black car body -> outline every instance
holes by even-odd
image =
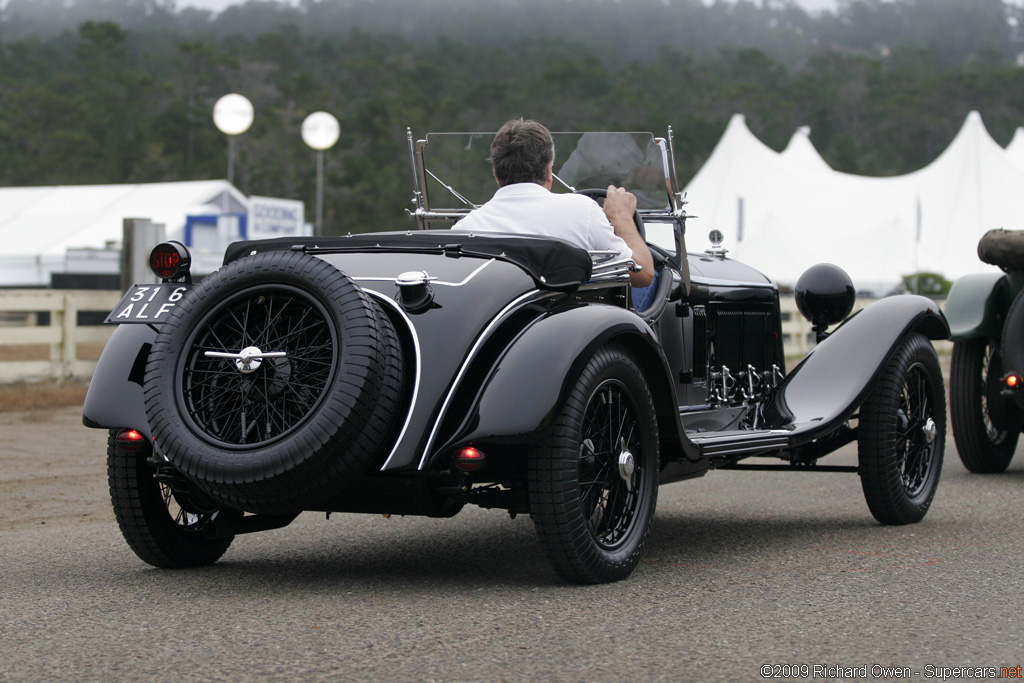
[[[944,316],[929,299],[911,296],[890,297],[862,309],[828,335],[824,329],[849,315],[854,291],[845,274],[830,265],[813,267],[796,287],[801,310],[814,320],[821,342],[789,373],[785,368],[778,287],[770,278],[728,257],[719,244],[688,254],[684,202],[675,178],[670,135],[557,134],[558,153],[604,149],[606,154],[565,171],[569,183],[624,184],[641,198],[638,216],[659,269],[657,297],[647,310],[635,310],[627,275],[632,265],[552,239],[473,235],[448,227],[494,189],[485,158],[489,134],[442,135],[409,144],[414,166],[414,219],[421,230],[237,243],[228,250],[223,268],[192,287],[178,265],[188,260],[181,245],[164,245],[155,257],[166,284],[130,291],[108,319],[121,324],[101,357],[83,410],[86,425],[110,430],[109,473],[115,511],[127,542],[141,558],[159,567],[213,563],[237,534],[285,525],[303,510],[451,516],[467,503],[532,515],[547,557],[563,579],[598,583],[626,577],[638,562],[656,504],[657,486],[724,468],[761,467],[859,472],[871,512],[883,523],[917,522],[931,504],[942,463],[946,397],[931,340],[949,335]],[[817,459],[856,439],[860,445],[859,467],[820,466]]]

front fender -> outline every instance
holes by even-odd
[[[457,444],[493,442],[512,443],[533,440],[551,426],[586,363],[598,348],[611,341],[617,341],[630,348],[644,369],[657,405],[664,405],[664,391],[673,391],[669,382],[669,366],[652,328],[636,315],[622,308],[600,305],[586,305],[556,311],[537,320],[523,331],[496,362],[493,369],[484,380],[461,425],[434,453],[443,453]],[[676,406],[674,394],[668,404]]]
[[[766,407],[770,428],[790,430],[790,445],[804,443],[832,432],[853,414],[866,397],[873,384],[903,339],[912,332],[919,332],[931,339],[948,338],[949,329],[943,314],[934,302],[924,297],[912,295],[901,295],[882,299],[867,306],[848,319],[826,339],[816,346],[812,351],[785,379]]]
[[[1006,274],[990,273],[967,275],[958,279],[953,285],[948,296],[945,308],[945,315],[950,327],[950,335],[953,341],[964,341],[975,338],[1000,338],[1007,311],[1013,299],[1010,284]]]
[[[121,428],[133,428],[151,438],[143,402],[143,379],[149,351],[158,332],[148,325],[119,325],[104,347],[89,385],[83,408],[83,422],[87,427],[114,429]]]

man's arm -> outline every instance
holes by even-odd
[[[655,275],[653,259],[649,249],[637,229],[634,220],[637,204],[637,200],[634,195],[623,188],[618,188],[610,185],[607,189],[607,197],[604,204],[604,211],[615,232],[627,245],[633,251],[633,261],[643,267],[641,271],[629,274],[631,285],[635,287],[646,287],[652,283]]]

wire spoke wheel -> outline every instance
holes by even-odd
[[[658,475],[658,430],[650,392],[638,363],[626,349],[611,343],[592,356],[562,408],[549,436],[530,450],[528,482],[531,512],[541,545],[551,565],[564,580],[580,583],[601,583],[619,580],[629,575],[638,563],[656,506]]]
[[[990,369],[993,365],[993,350],[991,346],[986,345],[983,356],[979,376],[981,390],[980,395],[980,403],[982,420],[986,436],[991,442],[996,443],[1008,436],[1005,431],[997,429],[993,423],[989,411],[988,398]]]
[[[620,459],[625,453],[632,460],[632,453],[640,453],[639,430],[634,408],[620,381],[610,380],[598,389],[585,411],[579,461],[580,499],[590,532],[596,542],[604,548],[613,549],[628,535],[635,520],[640,498],[634,484],[643,474],[635,466],[627,476],[623,476],[620,466]]]
[[[184,530],[191,531],[198,531],[203,516],[199,513],[190,512],[180,505],[174,495],[171,485],[160,481],[159,486],[161,498],[169,516],[175,525]]]
[[[899,432],[897,436],[896,445],[902,483],[908,495],[912,497],[920,494],[927,481],[927,477],[934,455],[934,424],[932,404],[933,400],[929,390],[924,368],[919,362],[910,367],[898,400],[902,403],[898,413]]]
[[[230,447],[244,446],[255,447],[270,443],[289,433],[315,409],[331,379],[338,340],[322,306],[300,290],[280,285],[245,292],[212,311],[198,329],[182,363],[181,394],[186,413],[199,431],[219,446]],[[245,354],[246,349],[254,349],[247,359],[231,357]]]
[[[941,372],[935,352],[927,338],[915,333],[907,337],[892,357],[861,407],[859,427],[859,456],[861,480],[867,502],[876,519],[885,524],[904,524],[920,521],[928,511],[936,490],[942,466],[945,432],[945,399]]]

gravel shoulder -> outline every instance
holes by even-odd
[[[0,412],[0,432],[2,439],[0,450],[0,498],[5,502],[0,508],[0,529],[7,531],[28,529],[46,525],[63,526],[95,521],[113,521],[106,484],[106,431],[85,428],[82,424],[80,405],[52,409]]]

